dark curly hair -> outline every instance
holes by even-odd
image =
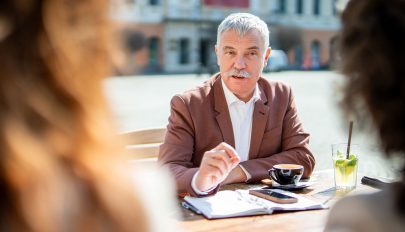
[[[368,118],[377,129],[380,140],[387,156],[400,156],[405,159],[405,0],[351,0],[342,14],[342,31],[340,37],[340,50],[342,61],[342,71],[347,77],[342,105],[347,113],[354,113],[362,121]],[[399,185],[398,197],[400,209],[405,210],[404,175],[402,181]],[[404,168],[401,174],[405,173]]]

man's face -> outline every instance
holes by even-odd
[[[241,100],[247,102],[252,97],[255,86],[260,76],[270,54],[271,48],[264,48],[264,42],[257,30],[251,30],[242,37],[241,37],[233,30],[228,30],[221,35],[219,44],[215,47],[218,63],[223,80],[227,87]]]

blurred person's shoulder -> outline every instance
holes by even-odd
[[[365,231],[369,232],[390,231],[396,232],[397,231],[403,231],[405,227],[405,215],[397,214],[393,191],[387,190],[371,194],[364,194],[345,197],[336,203],[332,208],[329,215],[325,231]]]
[[[179,224],[175,222],[180,219],[181,215],[178,206],[176,191],[175,186],[175,182],[169,171],[165,167],[159,166],[157,162],[145,160],[146,161],[129,161],[128,166],[132,178],[132,182],[134,186],[134,190],[140,198],[146,213],[149,219],[149,225],[151,231],[164,232],[168,231],[173,232],[181,231]]]

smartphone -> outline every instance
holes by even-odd
[[[261,189],[257,190],[249,190],[249,194],[262,198],[278,203],[283,204],[295,203],[299,200],[297,198],[293,197],[277,192],[267,189]]]

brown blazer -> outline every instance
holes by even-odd
[[[223,141],[235,147],[232,124],[220,77],[221,75],[217,74],[200,86],[173,97],[171,101],[171,113],[164,143],[160,146],[159,163],[169,168],[170,172],[174,175],[179,193],[186,193],[196,196],[197,194],[192,190],[191,181],[199,166],[205,152],[213,148]],[[280,163],[291,163],[300,164],[305,166],[304,177],[309,177],[313,170],[315,164],[315,160],[309,148],[309,134],[305,132],[298,117],[293,95],[290,87],[280,82],[269,81],[260,77],[258,83],[261,93],[260,98],[255,104],[252,120],[252,134],[249,155],[249,160],[239,163],[253,176],[248,182],[256,182],[268,177],[268,170],[274,165]]]

